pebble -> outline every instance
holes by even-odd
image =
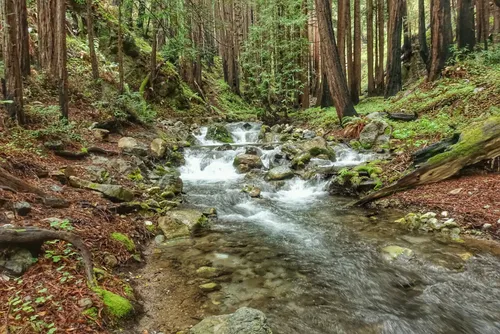
[[[163,235],[157,235],[155,238],[155,243],[158,245],[163,244],[161,243],[165,242],[165,236]]]
[[[448,217],[449,213],[447,211],[443,211],[441,214],[442,217]]]
[[[492,224],[488,223],[487,223],[482,226],[482,230],[487,231],[485,230],[489,230],[492,226]]]
[[[93,303],[93,301],[89,298],[83,298],[79,300],[78,301],[78,305],[82,308],[86,309],[92,307]]]

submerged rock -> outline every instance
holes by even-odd
[[[382,250],[383,255],[385,259],[390,261],[395,260],[402,257],[406,257],[408,258],[412,256],[413,256],[413,251],[410,249],[398,246],[391,245],[391,246],[384,247]]]
[[[237,310],[235,313],[226,315],[208,317],[199,323],[190,330],[189,334],[272,334],[272,330],[267,323],[267,319],[264,313],[258,310],[246,307],[244,307]]]
[[[266,175],[266,179],[269,181],[278,181],[292,178],[294,175],[294,173],[289,167],[285,166],[280,166],[278,167],[272,168]]]
[[[185,209],[183,210],[177,210],[169,212],[167,216],[159,218],[158,225],[163,232],[166,239],[172,239],[184,237],[188,237],[192,234],[208,226],[208,220],[202,212],[191,209]]]

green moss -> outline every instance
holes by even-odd
[[[123,297],[109,291],[99,288],[93,289],[102,299],[108,313],[117,319],[121,319],[126,317],[132,313],[133,309],[131,302],[127,299]]]
[[[127,250],[131,252],[135,250],[135,248],[136,248],[134,243],[129,237],[124,234],[117,232],[115,232],[111,234],[112,239],[113,239],[119,242],[125,246]]]
[[[494,116],[484,122],[465,130],[461,135],[461,137],[458,143],[452,146],[450,150],[432,157],[428,161],[429,164],[435,164],[452,159],[455,157],[471,155],[475,151],[482,147],[480,143],[493,134],[498,133],[498,129],[500,126],[500,117]]]
[[[135,182],[140,182],[144,180],[144,178],[141,173],[140,169],[137,169],[135,170],[127,176],[127,178]]]
[[[93,320],[97,320],[98,316],[98,309],[96,307],[92,307],[90,308],[85,310],[81,313],[85,316],[88,317]]]

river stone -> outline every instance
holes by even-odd
[[[213,124],[208,127],[207,133],[205,137],[205,139],[209,140],[213,140],[225,143],[233,143],[234,141],[231,134],[227,128],[222,124]]]
[[[391,245],[391,246],[384,247],[382,250],[383,255],[385,259],[390,261],[395,260],[401,257],[410,257],[413,255],[413,251],[410,249],[398,246]]]
[[[159,217],[158,224],[167,239],[172,239],[190,236],[193,233],[205,227],[207,223],[207,218],[199,211],[191,209],[184,209],[182,210],[177,210],[169,212],[167,216]]]
[[[246,307],[244,307],[237,310],[235,313],[226,315],[214,316],[206,318],[191,329],[189,333],[192,334],[272,334],[272,330],[267,323],[267,319],[264,313],[258,310]]]
[[[94,183],[81,179],[75,176],[71,176],[69,180],[70,185],[77,188],[83,188],[100,192],[106,197],[112,200],[124,202],[129,202],[133,200],[134,196],[133,192],[119,185],[104,184]]]
[[[365,126],[360,134],[359,141],[363,147],[363,148],[367,149],[371,148],[377,144],[381,145],[389,141],[389,137],[384,135],[386,129],[387,129],[388,125],[385,121],[379,120],[374,120]]]
[[[208,267],[205,266],[198,268],[196,271],[197,276],[208,279],[213,278],[218,276],[219,274],[217,269],[213,267]]]
[[[303,133],[303,138],[306,139],[312,139],[316,137],[316,132],[311,130],[305,130]]]
[[[167,149],[167,144],[164,140],[160,138],[155,138],[151,143],[150,148],[153,154],[156,158],[162,158],[165,156]]]
[[[266,179],[269,181],[276,181],[288,179],[292,178],[294,175],[294,173],[289,167],[285,166],[281,166],[273,168],[266,174]]]
[[[291,164],[292,168],[297,169],[301,169],[303,168],[310,162],[311,158],[311,154],[308,152],[307,152],[296,156],[292,161]]]
[[[233,165],[237,167],[239,172],[245,172],[255,168],[262,168],[263,166],[262,162],[259,156],[258,155],[246,154],[240,154],[235,157],[235,158],[233,162]]]
[[[313,156],[317,156],[321,154],[326,154],[330,156],[333,152],[329,150],[328,150],[326,141],[324,138],[320,137],[315,137],[315,138],[308,140],[298,144],[297,146],[301,152],[308,152]]]
[[[15,248],[4,252],[0,252],[0,268],[6,269],[6,272],[15,276],[19,276],[23,274],[33,263],[33,257],[30,251],[26,249],[22,248]]]
[[[208,282],[210,283],[203,284],[198,287],[204,292],[211,292],[216,291],[221,289],[219,288],[221,288],[219,284],[212,282]]]

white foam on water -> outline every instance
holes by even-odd
[[[180,168],[181,178],[184,181],[190,182],[211,183],[230,181],[237,181],[245,176],[241,174],[238,174],[233,165],[234,156],[238,153],[235,151],[217,152],[216,157],[212,159],[211,152],[203,151],[186,150],[185,155],[185,165]]]
[[[328,195],[325,187],[326,187],[327,182],[312,180],[303,180],[299,178],[295,178],[288,181],[282,189],[275,193],[264,193],[265,197],[278,202],[283,205],[294,207],[299,207],[305,205],[309,205]]]

